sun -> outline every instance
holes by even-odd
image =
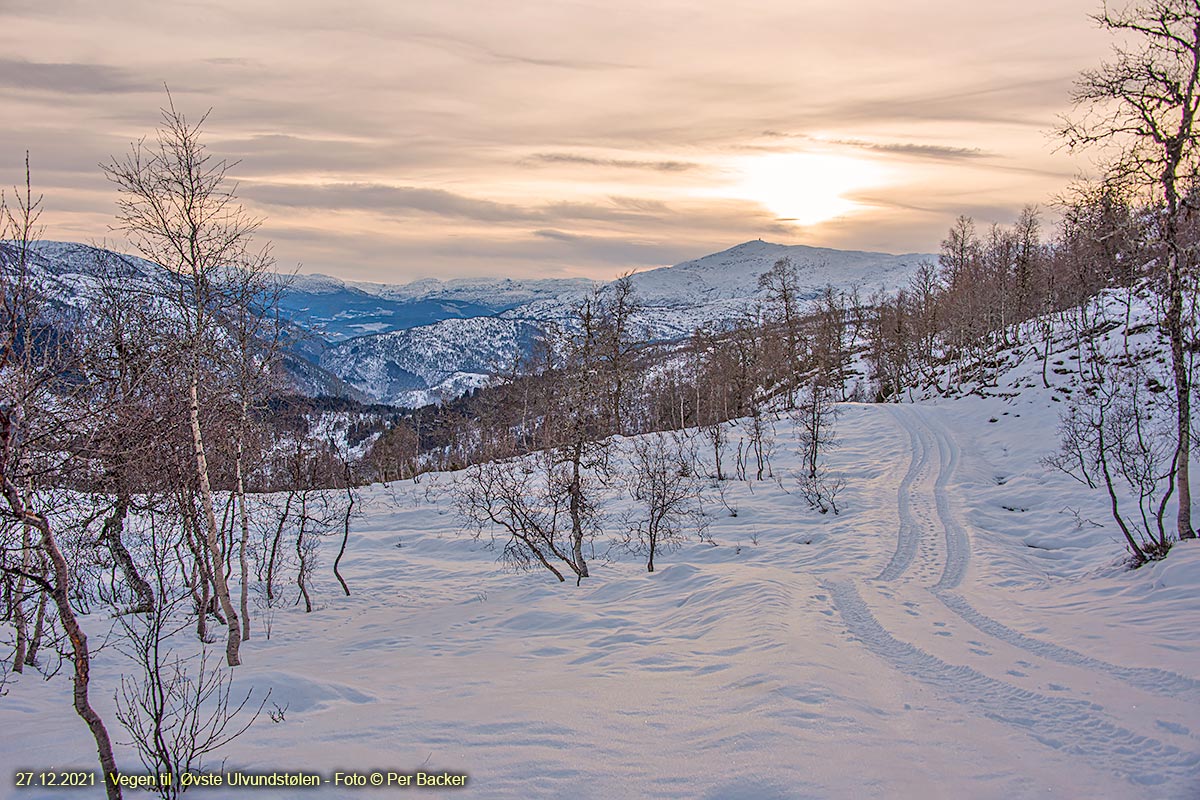
[[[720,191],[723,196],[756,201],[783,220],[800,225],[812,225],[850,213],[865,206],[846,197],[852,192],[881,184],[884,179],[884,170],[876,162],[844,156],[816,153],[778,153],[737,159],[731,166],[737,177],[736,182]]]

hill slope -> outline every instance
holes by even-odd
[[[418,283],[403,287],[378,288],[380,297],[404,298],[409,307],[431,303],[479,303],[489,296],[494,307],[508,306],[489,317],[447,318],[430,324],[368,334],[337,342],[321,360],[322,365],[362,391],[384,402],[412,405],[450,397],[464,388],[486,384],[497,371],[508,368],[547,323],[570,319],[574,305],[593,287],[585,282],[537,282],[536,293],[526,282],[498,281],[490,284],[478,282]],[[767,295],[759,286],[759,277],[781,259],[788,257],[797,268],[802,300],[814,300],[827,285],[845,291],[858,287],[866,293],[878,288],[894,289],[905,284],[921,263],[937,257],[925,254],[896,255],[783,245],[753,241],[693,261],[633,274],[631,280],[641,309],[636,322],[651,340],[669,341],[686,337],[699,328],[723,328],[753,311]],[[370,360],[369,368],[359,368],[359,356]],[[511,302],[518,297],[531,298],[519,303]],[[611,284],[594,287],[604,291]],[[424,386],[410,376],[426,381]]]
[[[574,306],[592,290],[605,291],[606,285],[583,279],[512,280],[500,279],[423,280],[401,285],[348,282],[322,275],[294,276],[280,301],[281,310],[295,326],[287,368],[297,388],[311,394],[341,394],[387,403],[416,406],[451,398],[494,379],[524,353],[548,322],[569,319]],[[757,240],[681,264],[635,273],[631,278],[640,308],[639,326],[651,340],[670,341],[690,335],[697,327],[722,328],[752,312],[765,298],[758,277],[786,257],[797,267],[802,299],[814,299],[827,284],[839,290],[893,288],[903,285],[921,262],[937,258],[929,254],[896,255],[773,244]],[[35,272],[44,293],[58,302],[79,306],[103,270],[119,269],[131,287],[160,288],[167,282],[162,268],[138,258],[75,243],[39,242],[34,245]]]
[[[261,632],[244,645],[235,691],[272,692],[268,708],[284,709],[278,724],[263,718],[223,753],[225,771],[305,771],[331,780],[335,772],[446,770],[470,776],[459,797],[714,798],[970,797],[985,800],[1083,796],[1107,800],[1192,798],[1200,787],[1200,640],[1188,608],[1200,590],[1200,544],[1183,544],[1165,561],[1130,574],[1120,567],[1122,550],[1107,526],[1073,525],[1064,505],[1103,521],[1101,498],[1030,459],[1055,417],[1030,405],[999,439],[986,420],[1008,408],[1004,399],[971,397],[930,406],[843,405],[833,466],[852,478],[840,517],[812,513],[794,491],[791,423],[777,420],[776,482],[726,482],[724,505],[709,497],[712,545],[692,541],[648,575],[638,559],[599,543],[592,577],[581,586],[559,585],[545,573],[515,574],[498,567],[496,549],[455,532],[446,474],[369,490],[341,569],[354,593],[345,598],[326,568],[313,576],[320,607],[311,615],[288,603],[275,610],[269,639]],[[84,725],[69,712],[69,679],[28,674],[11,683],[3,701],[13,724],[0,752],[5,770],[94,768],[94,750]],[[116,648],[97,654],[92,695],[111,721],[113,689],[130,665]],[[96,613],[85,621],[97,641],[114,621]],[[628,503],[614,487],[603,503],[615,517]],[[288,797],[295,791],[255,789],[255,797]],[[341,797],[345,791],[326,784],[313,797]],[[187,631],[174,644],[189,653],[196,645]],[[135,765],[129,748],[117,749],[122,766]]]

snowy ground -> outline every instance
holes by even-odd
[[[660,571],[649,576],[636,558],[615,555],[580,587],[555,583],[547,573],[513,574],[499,569],[493,551],[461,534],[441,489],[453,476],[371,489],[343,568],[354,594],[346,599],[323,567],[319,610],[281,609],[266,641],[261,622],[236,674],[239,687],[272,687],[272,702],[288,708],[284,722],[262,719],[226,752],[228,770],[466,772],[469,787],[426,796],[552,798],[1195,798],[1200,785],[1200,544],[1179,544],[1166,561],[1131,573],[1121,569],[1122,548],[1100,496],[1037,463],[1055,444],[1050,402],[1031,394],[1016,401],[972,398],[933,405],[843,406],[833,466],[849,478],[839,517],[809,511],[786,476],[796,464],[786,422],[780,422],[774,466],[781,482],[726,483],[734,518],[713,498],[708,503],[716,546],[695,543],[660,559]],[[79,797],[79,793],[12,789],[14,769],[94,768],[94,749],[83,724],[71,713],[68,678],[61,674],[46,684],[27,674],[0,701],[0,774],[11,797]],[[94,665],[95,695],[114,729],[111,694],[124,658],[108,648]],[[390,796],[420,789],[344,790],[326,787],[301,797]],[[197,792],[197,796],[285,797],[298,793],[261,790]],[[89,630],[98,642],[109,622],[92,617]],[[123,748],[120,763],[132,769],[137,760]]]

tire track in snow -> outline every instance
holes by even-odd
[[[937,513],[945,531],[947,546],[947,562],[941,579],[931,590],[941,603],[966,622],[987,635],[1038,657],[1068,665],[1105,673],[1135,687],[1152,693],[1173,697],[1183,694],[1200,696],[1200,682],[1174,672],[1153,668],[1126,667],[1110,663],[1053,643],[1023,634],[978,611],[963,597],[950,591],[958,586],[964,577],[970,553],[969,540],[966,532],[951,510],[946,486],[959,457],[961,450],[950,434],[938,423],[930,421],[928,425],[950,456],[950,465],[939,474],[935,489]]]
[[[965,575],[970,557],[970,543],[966,532],[952,512],[946,487],[956,468],[961,452],[956,442],[938,423],[926,422],[927,427],[934,435],[938,442],[939,451],[942,455],[941,464],[934,488],[935,505],[938,517],[944,529],[946,546],[946,560],[941,578],[931,589],[935,591],[957,588]]]
[[[1200,681],[1166,670],[1155,668],[1126,667],[1110,663],[1059,645],[1020,633],[981,613],[959,595],[949,592],[934,592],[935,596],[951,611],[981,632],[1038,657],[1064,664],[1106,673],[1115,678],[1147,692],[1177,698],[1184,696],[1200,697]]]
[[[899,525],[895,552],[889,562],[874,580],[893,582],[906,572],[917,554],[920,536],[919,527],[912,513],[911,504],[912,487],[918,475],[927,467],[930,449],[919,429],[907,418],[908,414],[897,408],[888,407],[896,422],[908,433],[912,454],[909,467],[898,488],[897,497]]]
[[[1103,707],[1087,701],[1039,694],[990,677],[968,666],[950,664],[913,645],[897,639],[879,624],[851,582],[826,582],[822,585],[830,592],[833,602],[849,632],[860,640],[865,647],[902,674],[932,686],[953,701],[987,717],[1013,727],[1052,749],[1084,758],[1104,770],[1115,771],[1130,782],[1142,786],[1155,786],[1159,797],[1192,797],[1200,780],[1200,753],[1189,753],[1167,743],[1135,733],[1110,721]]]

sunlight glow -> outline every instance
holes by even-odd
[[[815,153],[781,153],[738,159],[733,166],[741,179],[720,193],[726,196],[757,201],[782,219],[800,225],[811,225],[845,215],[865,206],[846,197],[850,192],[880,185],[884,180],[884,169],[875,162],[844,156]]]

